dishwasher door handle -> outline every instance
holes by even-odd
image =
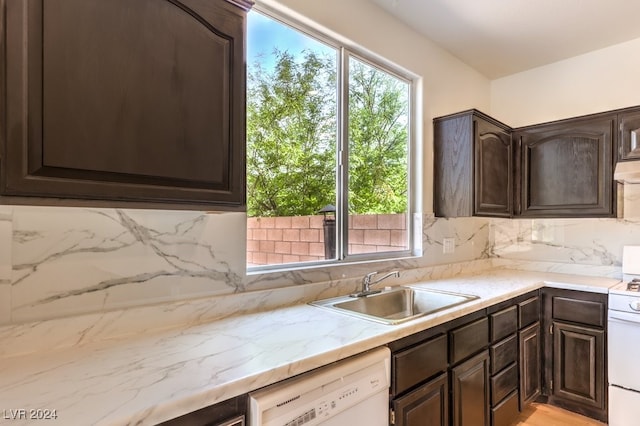
[[[637,324],[640,328],[640,310],[638,313],[630,312],[610,311],[608,313],[608,322],[615,322]]]

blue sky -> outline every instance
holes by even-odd
[[[332,52],[333,49],[322,43],[298,32],[285,25],[266,17],[256,11],[252,11],[248,13],[247,36],[247,59],[248,65],[257,60],[262,62],[265,68],[271,68],[274,63],[272,55],[274,47],[282,51],[288,50],[293,53],[299,53],[304,50],[308,50]]]

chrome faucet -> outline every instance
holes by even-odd
[[[374,276],[376,276],[379,272],[373,272],[369,273],[363,278],[362,283],[362,289],[360,292],[351,294],[350,297],[362,297],[382,292],[379,290],[371,290],[371,286],[376,284],[382,281],[391,276],[400,277],[400,271],[392,271],[372,282]]]

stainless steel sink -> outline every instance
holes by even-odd
[[[344,296],[312,302],[310,304],[316,306],[330,309],[359,317],[386,324],[397,324],[462,304],[478,298],[478,296],[402,286],[394,289],[363,297]]]

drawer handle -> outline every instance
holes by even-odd
[[[630,302],[629,305],[630,308],[635,311],[640,311],[640,301],[632,301],[634,302]]]

